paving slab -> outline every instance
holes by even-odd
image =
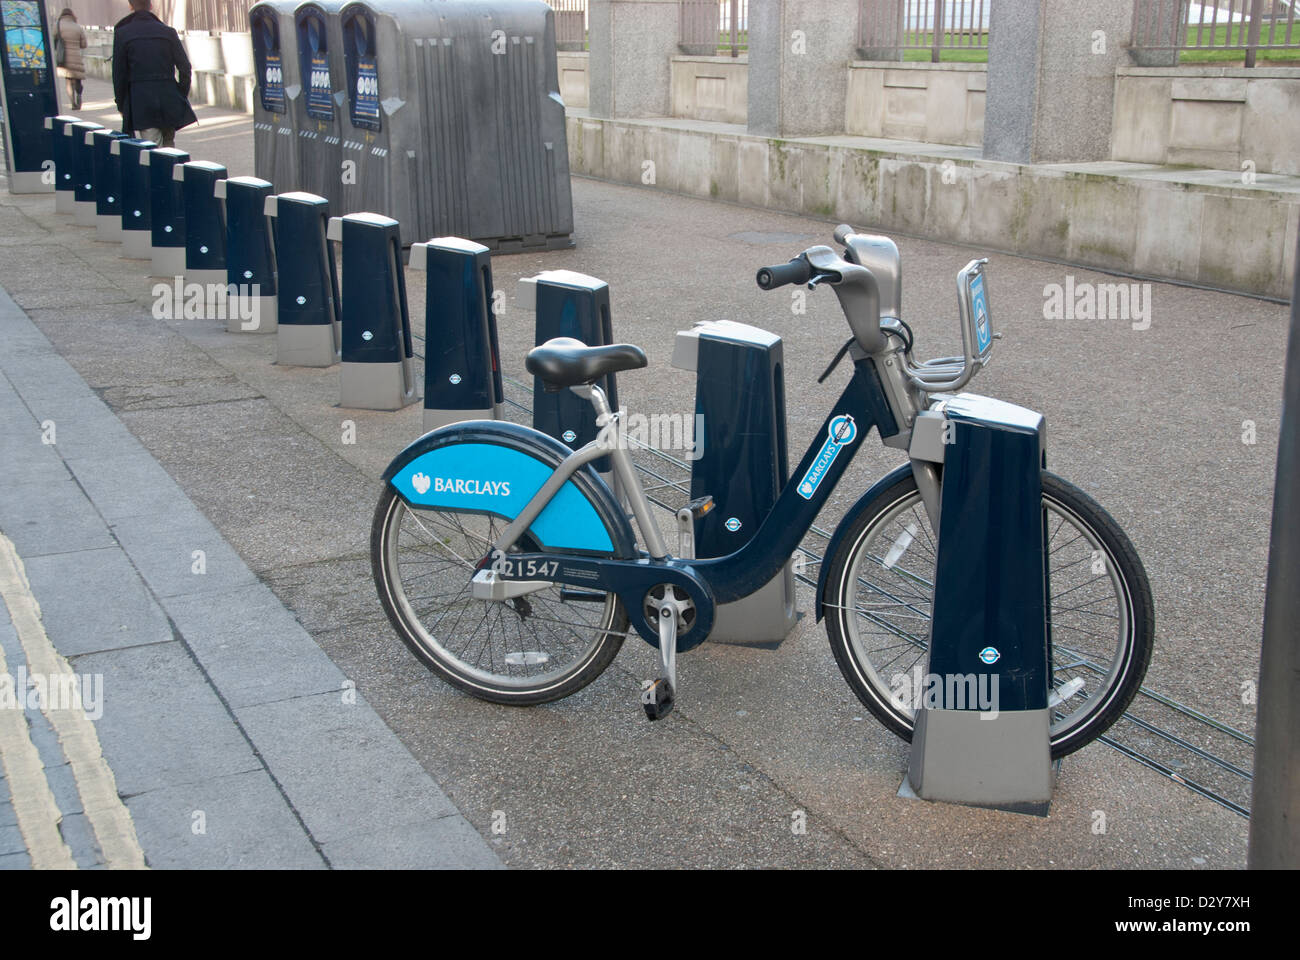
[[[134,819],[149,828],[144,838],[151,868],[160,869],[323,869],[326,864],[266,771],[260,769],[160,788],[129,798],[128,805]]]
[[[70,459],[65,464],[105,520],[112,522],[134,517],[177,514],[190,508],[190,501],[172,478],[136,441],[133,446],[125,445],[111,456],[99,456],[89,459]]]
[[[250,771],[262,767],[247,740],[231,721],[226,708],[180,641],[82,655],[70,661],[76,672],[103,675],[104,715],[95,725],[106,756],[110,757],[120,795],[127,797],[163,787],[206,780],[218,776]]]
[[[59,637],[59,650],[68,657],[132,646],[171,642],[174,638],[166,617],[121,549],[115,545],[106,548],[35,557],[25,564],[28,578],[36,595],[42,598],[40,611],[48,634]],[[94,617],[86,617],[85,597],[97,597]]]
[[[210,678],[222,692],[228,704],[235,708],[343,690],[344,676],[267,586],[257,583],[227,592],[197,594],[164,600],[167,612]]]
[[[112,546],[113,540],[101,519],[70,474],[64,468],[62,478],[13,483],[7,486],[4,498],[0,499],[0,530],[4,530],[23,557],[34,557],[88,550]]]
[[[204,516],[191,506],[174,512],[125,516],[115,519],[111,526],[112,534],[122,545],[154,594],[163,597],[223,591],[256,582],[256,578],[237,554]]]
[[[311,833],[322,844],[366,832],[456,815],[456,807],[443,795],[429,791],[426,773],[390,734],[385,725],[356,691],[335,692],[236,708],[235,713],[276,774]]]

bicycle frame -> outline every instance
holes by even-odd
[[[588,590],[596,587],[617,594],[623,602],[631,623],[646,640],[658,644],[658,625],[644,608],[644,597],[653,586],[668,584],[684,590],[696,607],[696,622],[681,637],[677,649],[687,650],[708,638],[716,604],[736,601],[759,590],[781,570],[807,533],[870,430],[876,427],[882,439],[898,434],[898,426],[884,394],[874,361],[869,357],[855,360],[853,375],[753,538],[732,554],[707,560],[669,557],[626,449],[595,440],[569,455],[500,536],[492,553],[495,592],[478,594],[483,599],[501,599],[526,592],[504,584],[537,582],[539,570],[545,570],[546,583],[560,583]],[[650,555],[634,561],[553,553],[507,553],[568,479],[585,464],[610,453]]]

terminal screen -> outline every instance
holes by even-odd
[[[983,272],[977,272],[968,279],[970,298],[971,320],[974,326],[976,355],[981,356],[987,352],[991,344],[992,337]]]

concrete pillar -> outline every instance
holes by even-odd
[[[986,159],[1023,163],[1109,160],[1110,156],[1116,67],[1129,62],[1127,50],[1132,25],[1133,0],[1090,0],[1085,4],[1062,3],[1058,0],[998,0],[991,5],[989,54],[983,154]]]
[[[1161,3],[1149,3],[1142,6],[1134,24],[1133,39],[1136,43],[1147,43],[1173,46],[1181,43],[1186,31],[1186,22],[1189,10],[1189,0],[1166,0]],[[1179,51],[1175,49],[1165,49],[1151,50],[1134,47],[1130,52],[1133,61],[1136,65],[1148,67],[1172,67],[1177,65]]]
[[[868,11],[869,21],[860,25],[856,55],[865,60],[902,61],[905,19],[903,6],[893,0],[878,1],[865,6]]]
[[[749,37],[748,130],[751,134],[773,137],[817,136],[844,133],[849,63],[856,58],[857,0],[750,0],[748,12]]]
[[[589,110],[592,116],[606,118],[666,117],[670,114],[671,57],[677,54],[678,0],[591,0],[588,17],[589,61]]]

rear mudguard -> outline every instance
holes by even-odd
[[[383,479],[412,508],[457,509],[513,520],[559,464],[573,451],[555,439],[534,429],[503,421],[462,421],[425,434],[401,451],[384,472]],[[529,535],[539,550],[632,559],[638,556],[635,539],[629,521],[607,485],[589,465],[578,470],[529,527]]]
[[[912,474],[911,462],[902,465],[884,476],[869,488],[847,512],[838,525],[828,545],[820,566],[815,598],[815,611],[816,621],[820,622],[824,615],[824,599],[828,575],[834,557],[853,522],[864,512],[869,504],[882,492],[897,483],[903,478]]]
[[[695,624],[678,638],[678,651],[688,650],[706,638],[712,626],[715,605],[711,591],[686,561],[672,559],[656,565],[638,550],[630,522],[607,485],[590,465],[579,469],[536,519],[527,533],[533,544],[519,546],[538,551],[513,554],[499,564],[498,573],[506,580],[536,579],[536,569],[546,564],[553,568],[546,578],[582,590],[600,589],[618,594],[626,609],[631,624],[648,643],[658,646],[657,625],[647,620],[643,600],[653,586],[668,583],[685,593],[696,605]],[[465,421],[446,426],[420,437],[396,456],[382,477],[412,509],[459,509],[513,520],[559,464],[573,451],[558,441],[534,429],[502,421]]]

